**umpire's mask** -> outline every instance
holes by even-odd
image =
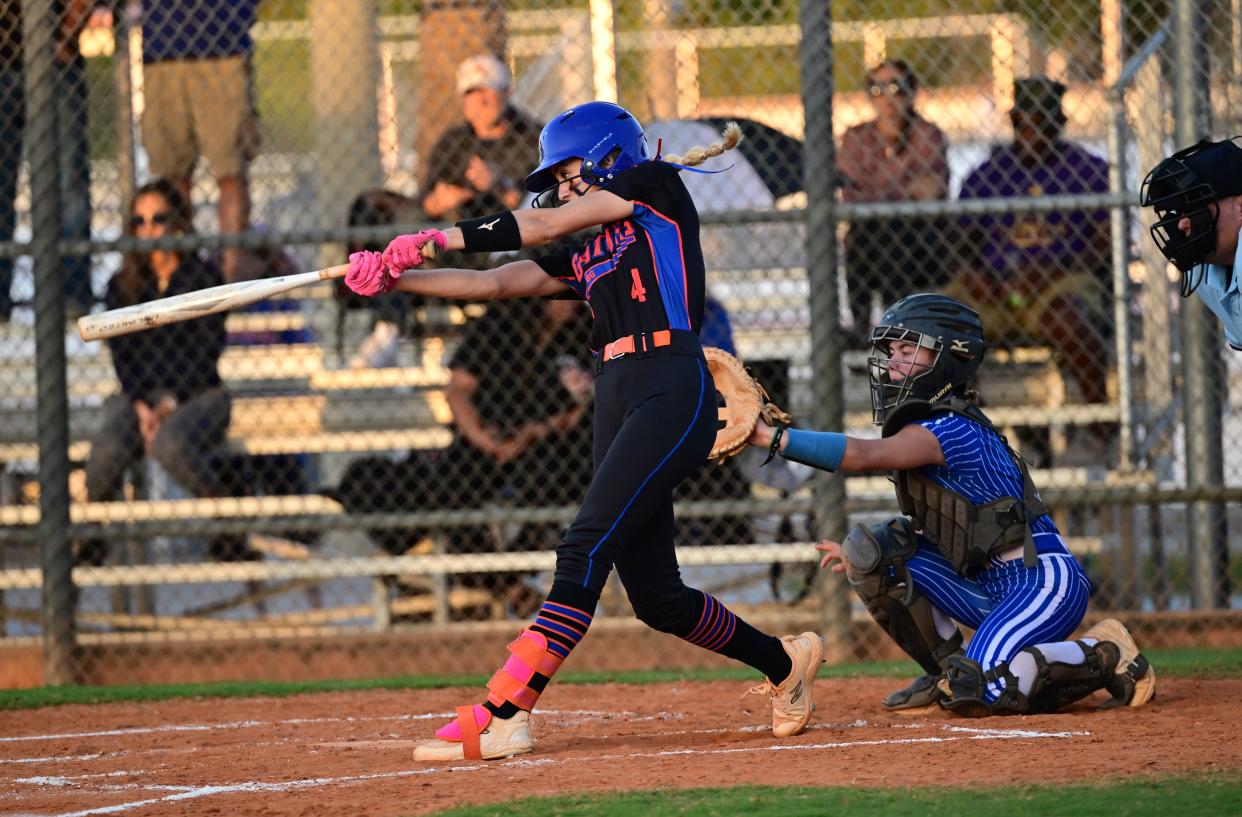
[[[1189,296],[1201,283],[1204,273],[1203,264],[1216,250],[1216,230],[1219,213],[1218,200],[1242,194],[1242,149],[1236,141],[1242,136],[1218,142],[1204,140],[1165,159],[1149,172],[1142,185],[1140,202],[1145,207],[1152,207],[1158,220],[1149,229],[1159,249],[1181,272],[1181,296]]]

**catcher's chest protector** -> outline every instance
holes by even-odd
[[[901,511],[912,518],[916,527],[935,544],[958,573],[964,576],[971,575],[986,563],[991,555],[1022,544],[1025,567],[1036,565],[1036,550],[1029,523],[1048,512],[1047,505],[1040,500],[1024,460],[1006,444],[1006,448],[1023,478],[1023,497],[1002,497],[984,505],[975,505],[964,495],[938,484],[919,469],[895,471],[896,491]],[[948,400],[933,404],[922,401],[909,401],[901,405],[883,425],[883,437],[892,436],[907,424],[945,412],[951,412],[978,422],[992,430],[992,424],[979,408],[953,396]]]

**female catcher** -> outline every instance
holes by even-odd
[[[610,102],[590,102],[560,113],[541,131],[539,165],[524,181],[528,191],[556,196],[561,206],[510,211],[462,221],[445,231],[430,229],[395,238],[383,253],[351,254],[347,285],[362,296],[398,289],[427,296],[481,300],[529,296],[570,296],[588,301],[594,315],[593,346],[598,350],[593,445],[594,475],[581,508],[558,548],[553,585],[534,622],[509,645],[510,656],[489,682],[485,702],[457,709],[457,718],[415,749],[415,760],[493,759],[529,752],[534,747],[529,728],[530,713],[548,682],[587,631],[607,576],[615,566],[638,618],[654,628],[755,667],[768,680],[752,690],[772,696],[774,736],[785,737],[804,731],[812,713],[811,686],[822,659],[822,640],[813,632],[779,639],[759,632],[706,593],[687,587],[681,580],[674,550],[673,488],[705,461],[716,435],[717,411],[714,387],[698,336],[704,309],[705,276],[696,208],[678,173],[736,146],[742,135],[735,125],[725,130],[724,141],[679,157],[650,157],[641,125],[628,111]],[[436,251],[499,252],[542,246],[593,226],[601,230],[567,249],[485,270],[415,269]]]
[[[839,434],[757,426],[749,441],[787,459],[832,471],[893,471],[903,515],[879,524],[855,526],[842,543],[823,541],[821,565],[846,576],[875,620],[928,674],[883,700],[888,709],[906,709],[936,704],[965,716],[1053,711],[1102,688],[1112,695],[1114,705],[1142,706],[1155,694],[1155,674],[1124,626],[1113,618],[1098,623],[1077,641],[1063,641],[1080,624],[1088,604],[1089,580],[1059,534],[1022,461],[979,408],[976,393],[969,389],[986,347],[979,315],[969,307],[944,295],[923,293],[904,297],[888,308],[870,335],[869,369],[874,421],[883,427],[881,439],[860,439]],[[963,652],[959,621],[977,631]]]

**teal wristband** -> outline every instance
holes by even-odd
[[[842,463],[846,448],[847,435],[835,432],[814,432],[790,428],[787,432],[787,442],[785,447],[780,453],[783,458],[829,471],[836,471]]]
[[[760,466],[766,466],[780,450],[780,444],[782,436],[787,427],[782,424],[778,424],[775,429],[773,437],[768,449],[768,454]]]

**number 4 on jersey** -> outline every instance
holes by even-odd
[[[646,290],[642,283],[638,268],[631,268],[632,278],[631,298],[639,302],[646,302]]]

